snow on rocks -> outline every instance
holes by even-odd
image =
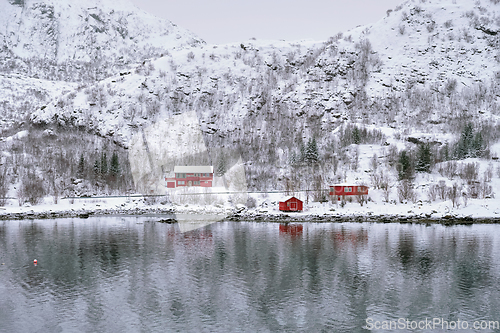
[[[260,195],[252,194],[258,203],[256,208],[247,208],[239,203],[235,208],[231,204],[219,205],[179,205],[155,203],[147,203],[146,199],[140,195],[127,197],[75,198],[61,199],[58,204],[49,203],[52,198],[46,198],[45,203],[36,206],[24,207],[16,206],[13,200],[0,210],[0,220],[71,218],[87,218],[91,216],[122,215],[144,215],[159,216],[167,214],[191,214],[211,216],[215,215],[220,216],[220,220],[237,221],[284,222],[368,222],[391,223],[430,223],[455,224],[488,223],[500,223],[500,203],[493,199],[471,199],[468,205],[464,207],[453,208],[449,201],[430,204],[422,202],[402,204],[388,203],[370,200],[362,206],[355,202],[347,202],[343,207],[339,204],[330,202],[319,203],[315,202],[304,203],[304,212],[285,213],[278,210],[278,201],[287,196],[279,193],[270,193],[264,198]],[[376,191],[372,191],[371,197],[378,198]]]

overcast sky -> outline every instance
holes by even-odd
[[[188,29],[209,43],[218,44],[243,41],[253,37],[260,39],[271,39],[298,40],[303,39],[324,40],[340,32],[344,32],[357,26],[373,23],[384,17],[388,9],[393,9],[404,0],[253,0],[131,0],[139,7],[159,17],[166,18],[181,27]]]

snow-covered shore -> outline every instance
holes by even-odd
[[[453,207],[450,201],[436,202],[432,204],[424,202],[402,204],[368,201],[362,206],[356,202],[347,202],[343,207],[339,204],[330,202],[310,202],[306,204],[303,212],[290,213],[278,211],[278,201],[284,199],[281,194],[272,193],[258,198],[256,207],[248,208],[241,205],[234,207],[229,204],[223,205],[195,205],[191,204],[179,205],[154,202],[143,197],[113,197],[95,198],[61,199],[56,205],[47,197],[44,203],[34,206],[18,206],[13,199],[0,209],[0,220],[40,219],[65,218],[71,217],[84,218],[91,216],[122,215],[167,215],[182,214],[219,215],[221,220],[238,221],[295,222],[348,222],[367,222],[432,223],[455,224],[486,223],[500,223],[500,201],[495,199],[470,200],[467,206]]]

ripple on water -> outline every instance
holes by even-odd
[[[11,225],[4,226],[4,233],[13,236],[2,238],[0,250],[10,268],[0,271],[7,279],[0,283],[0,290],[7,295],[7,301],[0,302],[0,331],[18,332],[43,331],[133,332],[192,331],[222,332],[237,331],[241,332],[310,331],[359,332],[368,316],[378,320],[396,320],[401,317],[416,320],[427,317],[458,318],[464,320],[500,318],[500,263],[499,248],[500,226],[488,226],[463,228],[437,226],[428,228],[416,225],[350,224],[303,224],[303,228],[280,228],[278,223],[218,223],[182,234],[175,226],[124,218],[107,223],[101,218],[72,223],[46,221],[42,224],[17,222],[13,231]],[[33,253],[37,253],[38,267],[32,266]]]

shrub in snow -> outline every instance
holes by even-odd
[[[4,206],[6,202],[6,199],[9,187],[9,181],[7,173],[7,168],[4,167],[2,171],[0,168],[0,206]]]
[[[454,207],[458,208],[460,205],[459,198],[460,200],[462,186],[458,184],[455,182],[452,187],[448,188],[448,197],[451,201]]]
[[[428,192],[428,198],[430,202],[435,202],[438,196],[439,190],[439,186],[435,184],[433,184],[429,187]]]
[[[246,207],[247,206],[249,208],[255,208],[257,204],[256,203],[256,199],[252,197],[249,196],[247,199]]]
[[[461,179],[465,180],[468,184],[472,184],[477,181],[478,175],[479,163],[468,163],[466,165],[462,164],[459,173]]]
[[[456,176],[458,175],[458,165],[456,161],[449,161],[445,163],[444,163],[439,167],[438,171],[441,176],[446,177],[451,180]]]
[[[44,185],[43,180],[33,173],[29,172],[22,177],[21,185],[17,192],[19,204],[21,207],[24,203],[28,202],[33,205],[39,204],[42,200],[46,193]]]
[[[413,188],[413,184],[410,180],[406,179],[405,179],[400,182],[400,183],[397,188],[399,202],[402,203],[409,201],[410,202],[416,202],[417,200],[417,195],[414,190]]]

